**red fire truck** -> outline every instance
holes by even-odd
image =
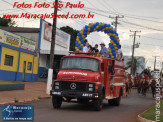
[[[85,103],[92,102],[94,106],[95,110],[101,110],[102,108],[103,100],[105,99],[109,101],[107,102],[111,105],[119,106],[120,104],[121,96],[125,96],[126,92],[125,88],[124,73],[124,63],[121,61],[105,58],[93,56],[95,55],[91,53],[70,53],[70,55],[64,56],[61,61],[60,69],[56,79],[53,83],[52,85],[52,89],[50,93],[52,97],[52,103],[54,108],[60,108],[62,103],[62,101],[67,102],[78,102]]]

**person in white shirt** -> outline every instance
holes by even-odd
[[[121,45],[119,45],[118,53],[117,54],[117,58],[118,60],[122,60],[123,58],[123,54],[121,49]]]
[[[89,43],[87,41],[83,49],[83,52],[86,53],[89,51]]]

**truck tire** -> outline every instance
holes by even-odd
[[[53,108],[60,108],[62,103],[62,97],[54,96],[52,96],[52,100]]]
[[[120,90],[119,97],[114,99],[108,100],[108,103],[113,106],[119,106],[120,105],[121,97],[121,92]]]
[[[99,95],[98,99],[97,99],[93,101],[94,107],[96,111],[100,111],[102,109],[103,105],[103,94],[102,91]]]
[[[115,106],[119,106],[120,104],[121,99],[121,95],[120,94],[118,98],[115,98],[114,106],[115,104]]]

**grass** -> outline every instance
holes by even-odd
[[[154,105],[153,107],[152,107],[146,111],[140,114],[140,116],[146,119],[156,121],[156,116],[155,118],[156,114],[156,109]],[[160,104],[160,119],[159,117],[160,122],[163,122],[163,101],[161,101]]]
[[[4,85],[13,84],[20,84],[22,83],[14,82],[2,81],[0,81],[0,85]]]
[[[14,98],[14,102],[17,103],[20,101],[16,98]]]

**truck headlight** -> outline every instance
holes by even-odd
[[[55,82],[56,87],[58,84],[59,86],[59,82]]]
[[[93,91],[93,88],[89,88],[89,91]]]
[[[54,82],[54,87],[55,85],[54,89],[59,89],[59,82]]]
[[[59,89],[59,86],[55,86],[55,89]]]
[[[89,84],[89,88],[90,86],[92,89],[93,85],[94,84]]]

